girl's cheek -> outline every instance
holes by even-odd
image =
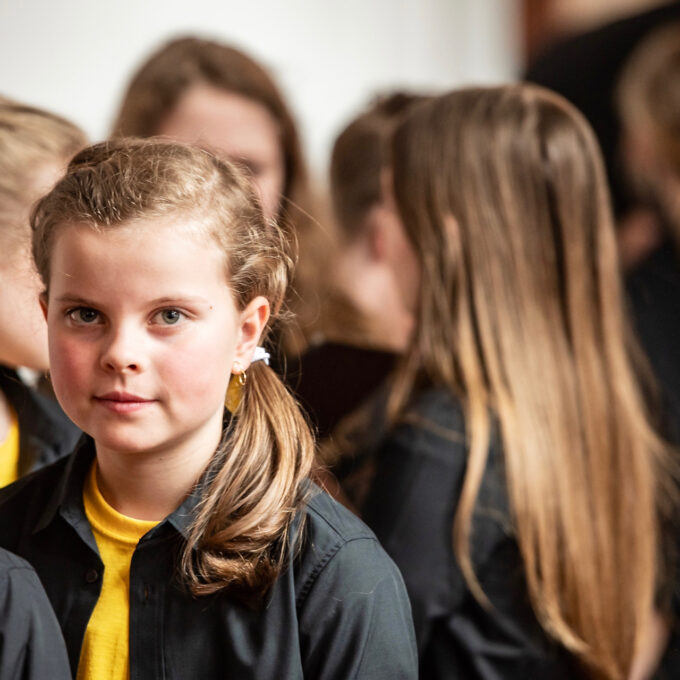
[[[50,335],[50,364],[53,381],[63,382],[72,385],[80,380],[87,371],[90,363],[89,353],[82,343],[64,337]]]
[[[164,380],[168,386],[172,385],[173,389],[179,390],[187,396],[192,395],[198,399],[210,398],[217,394],[217,399],[222,399],[226,390],[231,372],[231,367],[233,360],[233,349],[225,346],[215,348],[217,344],[210,340],[185,348],[174,347],[173,352],[169,353],[156,363],[156,368],[163,373]]]

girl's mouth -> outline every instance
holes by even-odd
[[[125,392],[114,391],[99,395],[94,397],[95,402],[116,413],[132,413],[143,409],[156,401],[155,399],[147,399],[143,397]]]

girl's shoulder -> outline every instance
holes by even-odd
[[[381,546],[373,533],[362,521],[316,486],[312,486],[310,498],[304,511],[304,537],[296,557],[294,573],[296,605],[301,646],[305,660],[305,676],[318,678],[335,677],[369,677],[376,680],[409,680],[417,677],[417,657],[410,605],[403,579],[397,567]]]
[[[304,510],[308,530],[310,529],[334,543],[337,541],[341,542],[358,538],[376,538],[370,529],[359,517],[333,498],[315,483],[310,481],[309,488],[308,500]]]
[[[75,502],[79,499],[85,474],[94,455],[94,450],[90,440],[83,435],[74,452],[57,460],[49,465],[39,469],[0,489],[0,546],[12,551],[27,536],[33,534],[46,526],[57,513],[60,506],[67,500]]]
[[[404,455],[415,458],[420,466],[429,460],[437,465],[452,466],[456,469],[456,474],[464,474],[470,441],[463,401],[448,388],[440,387],[427,387],[414,393],[403,412],[382,442],[382,453],[391,453],[396,449],[401,450]],[[489,416],[490,429],[488,471],[495,475],[503,476],[503,447],[498,423],[494,414],[490,411]]]
[[[406,457],[414,457],[420,466],[429,459],[438,464],[461,466],[465,458],[466,442],[466,428],[462,403],[450,390],[438,387],[431,387],[416,391],[402,413],[384,438],[381,447],[381,454],[388,452],[391,456],[394,450],[401,450]],[[452,455],[452,450],[458,450],[460,455]]]
[[[308,595],[319,579],[326,580],[327,572],[333,572],[333,579],[357,584],[361,581],[370,581],[376,577],[394,579],[399,591],[401,587],[401,576],[391,559],[383,549],[372,530],[354,514],[313,483],[310,483],[309,498],[303,511],[302,534],[296,559],[296,594],[298,603]]]

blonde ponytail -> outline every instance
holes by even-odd
[[[302,483],[310,472],[313,456],[313,441],[307,424],[295,401],[275,373],[261,361],[250,367],[241,403],[225,432],[224,441],[216,453],[208,473],[209,487],[205,490],[182,557],[182,569],[193,592],[197,595],[211,593],[226,587],[257,595],[265,592],[278,575],[288,550],[291,521],[304,500],[306,486]]]

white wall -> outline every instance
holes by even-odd
[[[83,127],[93,139],[105,138],[130,73],[162,41],[177,34],[195,33],[231,42],[251,53],[273,71],[296,113],[312,165],[319,173],[325,169],[328,150],[337,131],[375,92],[397,87],[446,89],[465,82],[500,81],[513,78],[518,70],[519,52],[517,0],[252,0],[85,0],[0,0],[0,93],[61,113]]]

